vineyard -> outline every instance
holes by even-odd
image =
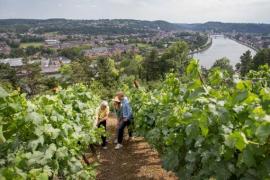
[[[218,68],[211,70],[207,76],[202,74],[198,61],[192,60],[188,66],[185,75],[168,74],[163,83],[157,88],[150,91],[143,89],[132,89],[127,91],[134,111],[136,134],[145,138],[150,145],[160,154],[165,169],[172,171],[181,179],[232,179],[270,179],[270,98],[269,77],[270,71],[268,66],[264,66],[258,71],[251,71],[243,81],[236,74],[233,78]],[[83,156],[91,144],[100,144],[100,135],[105,133],[103,129],[95,128],[95,111],[100,101],[99,97],[89,90],[87,86],[77,84],[52,95],[39,95],[29,99],[17,91],[8,93],[0,86],[0,179],[96,179],[96,164],[88,162]],[[116,158],[123,153],[119,152]]]
[[[75,85],[54,95],[46,95],[38,96],[30,100],[26,99],[25,95],[15,91],[9,95],[6,91],[0,87],[0,179],[41,179],[43,180],[51,178],[66,179],[95,179],[95,164],[88,164],[82,160],[83,154],[88,148],[90,144],[100,143],[100,134],[105,132],[101,129],[94,128],[95,110],[99,102],[99,98],[94,95],[84,85]]]
[[[151,91],[147,91],[142,89],[132,91],[130,94],[136,119],[136,129],[138,134],[145,137],[148,142],[160,153],[163,161],[163,165],[166,169],[174,171],[180,179],[218,179],[222,180],[227,179],[270,179],[270,90],[267,86],[269,79],[269,68],[263,67],[261,72],[251,72],[248,77],[259,79],[254,81],[250,80],[241,80],[236,75],[230,83],[228,76],[219,69],[212,70],[206,78],[203,77],[197,60],[192,60],[187,68],[185,77],[178,77],[173,74],[169,74],[163,84],[158,88]]]

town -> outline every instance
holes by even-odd
[[[18,78],[31,77],[33,72],[38,72],[43,76],[49,78],[57,78],[52,80],[54,81],[62,77],[68,66],[73,66],[79,63],[82,68],[88,68],[87,71],[94,77],[98,76],[95,69],[98,63],[97,59],[100,58],[112,59],[117,68],[121,70],[121,66],[127,64],[132,64],[130,61],[126,62],[125,59],[132,59],[137,55],[144,57],[151,56],[151,53],[156,51],[159,58],[173,43],[180,41],[187,43],[189,56],[192,57],[198,53],[206,51],[212,44],[212,37],[215,35],[221,35],[246,46],[257,52],[262,49],[270,47],[270,35],[265,32],[265,25],[256,24],[254,25],[244,24],[245,28],[242,29],[243,24],[231,24],[210,22],[203,24],[175,24],[164,21],[115,20],[76,20],[54,19],[46,20],[0,20],[0,64],[6,64],[1,68],[12,68]],[[252,26],[257,26],[256,31],[253,30]],[[30,66],[33,66],[31,71]]]
[[[139,31],[136,33],[132,32],[130,33],[122,32],[110,35],[106,34],[80,34],[69,32],[67,34],[56,32],[44,32],[46,33],[35,32],[35,28],[29,28],[25,33],[12,32],[1,30],[0,33],[0,63],[6,63],[15,68],[20,76],[23,76],[25,72],[17,70],[24,65],[24,59],[27,58],[30,63],[39,63],[43,74],[53,75],[58,74],[62,65],[71,63],[70,62],[78,56],[90,59],[95,59],[99,57],[112,57],[119,56],[122,54],[145,54],[155,48],[161,53],[171,44],[179,40],[185,40],[190,46],[191,51],[194,52],[205,45],[209,39],[208,34],[203,32],[176,30],[163,30],[158,26],[151,29],[147,29]],[[118,28],[123,28],[120,24]]]

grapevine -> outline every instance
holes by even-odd
[[[137,133],[145,137],[150,144],[159,152],[162,158],[164,167],[175,172],[182,179],[270,179],[270,88],[266,86],[254,83],[250,80],[242,80],[236,76],[233,78],[233,84],[224,83],[224,76],[222,71],[218,69],[211,71],[209,75],[205,79],[205,83],[202,79],[198,61],[193,59],[187,68],[185,77],[179,77],[174,74],[168,74],[165,80],[158,89],[148,91],[140,89],[131,91],[130,94],[135,114],[135,124]]]
[[[9,94],[4,89],[0,87],[0,179],[49,179],[53,178],[78,179],[95,179],[95,164],[88,165],[82,161],[82,154],[87,150],[89,145],[100,142],[100,134],[105,132],[101,129],[96,129],[94,123],[95,111],[99,98],[92,93],[83,85],[78,84],[63,90],[54,95],[45,95],[37,96],[30,100],[26,99],[25,95],[15,91]]]

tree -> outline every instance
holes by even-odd
[[[178,41],[168,48],[162,56],[161,59],[162,63],[161,68],[162,66],[162,73],[163,75],[171,70],[178,72],[182,74],[185,70],[189,60],[188,56],[189,52],[189,48],[186,42],[182,41]]]
[[[47,89],[52,89],[58,86],[59,84],[59,79],[58,79],[55,77],[47,77],[49,78],[44,78],[42,83],[46,86],[49,88]]]
[[[66,86],[69,85],[80,82],[85,83],[91,81],[91,79],[93,76],[94,75],[90,76],[89,73],[85,70],[89,67],[88,66],[87,64],[80,61],[75,61],[70,64],[66,64],[61,67],[60,70],[62,76],[61,81],[62,81],[62,85]]]
[[[101,82],[104,86],[105,87],[109,88],[112,86],[114,86],[117,81],[119,77],[119,73],[117,69],[115,68],[115,64],[113,59],[102,57],[101,57],[97,59],[97,72],[96,79]]]
[[[253,70],[258,70],[258,69],[261,65],[265,65],[266,64],[270,65],[270,49],[262,49],[264,50],[260,50],[255,56],[253,60],[252,67]]]
[[[66,48],[60,51],[60,55],[64,56],[65,57],[73,60],[81,57],[82,55],[82,49],[78,47],[74,47],[72,48]]]
[[[240,60],[241,60],[239,64],[236,65],[236,69],[241,72],[239,73],[243,76],[247,74],[252,67],[252,63],[253,59],[252,58],[251,51],[249,50],[245,52],[240,58]]]
[[[12,48],[19,48],[20,44],[19,42],[11,41],[7,41],[7,44]]]
[[[25,52],[26,56],[30,56],[34,55],[42,50],[40,49],[42,48],[32,46],[28,46],[25,50]]]
[[[20,81],[21,86],[24,91],[25,91],[30,95],[34,95],[40,92],[40,86],[42,83],[42,79],[41,68],[39,63],[30,63],[28,59],[24,59],[24,64],[22,72],[24,72],[24,76]]]
[[[15,69],[12,68],[12,66],[11,68],[9,64],[0,63],[0,77],[1,81],[4,81],[12,84],[13,88],[14,87],[16,86],[18,81],[17,78]]]
[[[74,62],[72,62],[71,66],[72,70],[72,74],[71,75],[73,83],[84,82],[89,82],[91,77],[89,77],[86,71],[86,67],[82,62],[76,61]]]
[[[23,57],[25,56],[24,50],[20,48],[15,48],[17,49],[12,49],[10,53],[10,57],[14,58]]]
[[[146,79],[148,81],[157,80],[161,77],[162,71],[162,66],[160,58],[158,57],[158,53],[156,49],[153,49],[150,53],[144,60],[142,63],[143,71],[143,79]]]
[[[8,55],[1,53],[0,54],[0,59],[3,59],[8,58]]]
[[[54,49],[50,48],[46,48],[42,46],[41,47],[41,54],[44,56],[48,56],[56,54],[56,51]]]
[[[136,79],[137,78],[140,78],[142,75],[142,65],[143,57],[139,55],[135,55],[134,57],[125,59],[121,61],[120,66],[121,70],[122,68],[122,73],[129,76],[134,75]]]
[[[61,84],[62,86],[66,86],[71,84],[73,83],[72,80],[73,75],[72,66],[71,64],[63,64],[65,65],[61,66],[60,70],[61,76]]]
[[[216,60],[216,61],[212,67],[210,68],[213,69],[217,67],[219,67],[221,70],[226,71],[228,71],[226,72],[230,75],[232,75],[234,71],[233,68],[234,67],[230,64],[230,60],[225,57],[223,58],[222,58],[218,60]]]

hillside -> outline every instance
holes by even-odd
[[[178,24],[178,28],[181,29],[191,30],[198,31],[212,31],[220,33],[220,32],[224,33],[231,32],[236,31],[234,32],[245,33],[270,33],[270,24],[262,24],[242,23],[232,23],[212,22],[206,22],[208,23],[199,24],[201,23],[195,24]]]
[[[31,29],[33,31],[37,33],[54,32],[59,32],[63,34],[89,34],[93,35],[100,34],[112,35],[119,34],[123,34],[150,33],[158,30],[162,30],[169,31],[178,29],[177,25],[169,23],[165,21],[142,21],[138,20],[118,19],[108,20],[110,19],[94,20],[78,20],[56,19],[41,20],[33,19],[5,19],[0,21],[0,32],[9,30],[19,32],[25,32]]]
[[[80,20],[58,19],[49,19],[45,20],[37,19],[2,19],[0,22],[0,32],[7,31],[15,31],[21,33],[26,31],[31,30],[37,33],[58,32],[64,34],[87,34],[96,35],[100,34],[109,35],[126,34],[149,33],[161,30],[165,31],[180,30],[204,31],[225,32],[232,32],[234,31],[244,33],[270,33],[270,24],[263,24],[241,23],[233,23],[211,22],[204,23],[186,24],[176,24],[164,21],[147,21],[127,19],[111,19],[89,20]]]

